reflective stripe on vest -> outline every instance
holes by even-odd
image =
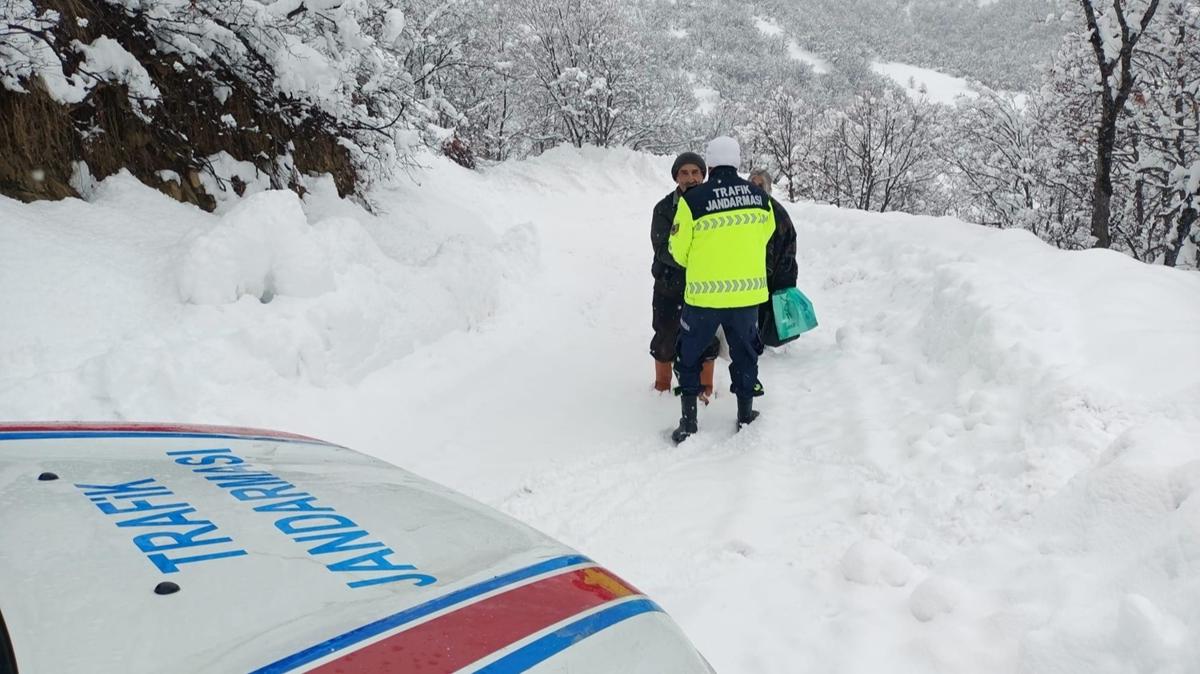
[[[694,228],[696,232],[713,230],[725,227],[754,224],[759,225],[766,224],[771,213],[767,211],[751,212],[744,212],[728,214],[719,214],[704,216],[695,222]]]
[[[764,289],[768,286],[765,278],[706,281],[691,282],[687,283],[687,292],[692,295],[737,292]]]

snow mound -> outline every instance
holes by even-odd
[[[907,584],[913,573],[914,569],[908,558],[880,541],[864,540],[856,543],[847,550],[841,561],[841,570],[846,580],[867,585],[889,585],[895,587],[901,587]]]
[[[212,229],[201,234],[192,241],[179,263],[178,277],[181,300],[196,304],[229,304],[249,294],[266,304],[277,295],[314,297],[335,288],[330,262],[318,235],[309,225],[298,197],[291,191],[275,190],[253,195],[241,202]]]
[[[923,622],[928,622],[940,616],[952,613],[962,599],[962,590],[959,584],[954,580],[938,576],[934,576],[920,583],[910,596],[909,607],[914,617]]]
[[[539,237],[526,218],[492,227],[473,210],[439,198],[412,198],[423,191],[410,183],[398,183],[402,212],[372,214],[338,196],[330,178],[310,178],[303,201],[290,191],[262,190],[228,202],[218,216],[181,205],[122,172],[95,185],[91,202],[72,200],[23,206],[0,200],[0,249],[6,254],[0,270],[4,288],[11,290],[4,309],[20,312],[26,319],[0,335],[0,404],[11,417],[172,419],[201,421],[234,417],[270,424],[269,417],[287,409],[277,401],[297,393],[297,382],[326,388],[357,382],[447,333],[470,330],[495,313],[509,284],[523,284],[539,263]],[[450,184],[474,181],[472,173],[430,156],[431,171]],[[41,280],[47,272],[58,279],[53,287]],[[40,295],[50,301],[31,303],[27,298]],[[264,410],[259,400],[276,400]]]

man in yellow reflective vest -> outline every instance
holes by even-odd
[[[759,413],[753,410],[753,397],[761,394],[756,361],[762,348],[757,325],[759,305],[769,300],[766,276],[766,246],[776,226],[770,198],[760,189],[737,175],[741,149],[734,138],[723,136],[711,140],[705,151],[710,173],[706,182],[685,192],[679,201],[668,245],[672,257],[685,271],[684,307],[676,359],[682,397],[682,419],[671,437],[677,444],[698,431],[697,397],[701,391],[700,374],[704,349],[720,326],[724,330],[732,361],[730,366],[731,390],[737,398],[739,428],[754,421]]]

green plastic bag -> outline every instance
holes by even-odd
[[[780,341],[789,341],[797,336],[818,326],[818,322],[811,301],[795,287],[773,291],[771,299],[777,334]]]

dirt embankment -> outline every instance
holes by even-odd
[[[141,108],[149,119],[137,115],[125,84],[98,83],[80,104],[58,104],[38,80],[23,83],[28,93],[17,93],[0,86],[0,193],[25,201],[79,196],[71,179],[81,161],[95,179],[101,179],[125,168],[143,182],[175,198],[211,210],[217,205],[210,185],[240,193],[246,186],[240,179],[220,175],[207,159],[223,151],[237,160],[249,162],[270,179],[272,187],[303,191],[296,179],[300,173],[331,173],[342,196],[353,192],[357,180],[349,153],[337,143],[330,118],[293,101],[258,93],[219,64],[210,62],[189,66],[175,55],[158,51],[143,20],[101,0],[39,0],[39,7],[57,11],[62,17],[51,33],[66,76],[76,74],[83,57],[70,46],[76,40],[86,45],[103,35],[117,41],[141,63],[161,93],[161,102]],[[201,180],[205,172],[216,181]]]

